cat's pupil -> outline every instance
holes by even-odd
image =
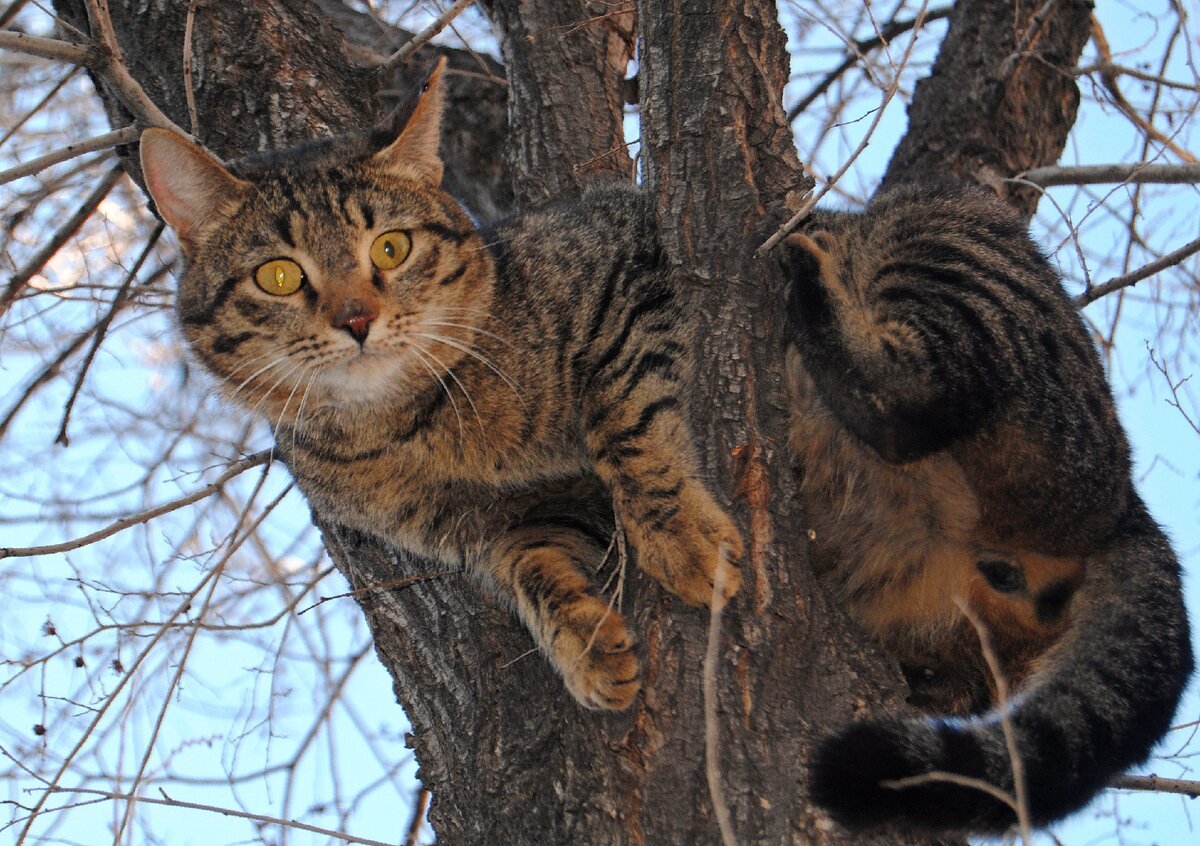
[[[276,267],[275,274],[275,281],[277,286],[282,289],[285,286],[286,274],[282,267]]]
[[[396,249],[394,243],[390,240],[385,242],[383,249],[385,254],[390,258],[394,258],[396,253]]]

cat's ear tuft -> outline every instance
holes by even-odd
[[[440,184],[443,173],[443,164],[439,152],[444,95],[442,77],[447,59],[442,55],[437,61],[419,88],[415,100],[401,106],[388,117],[380,131],[387,131],[387,138],[395,139],[373,156],[373,160],[400,176],[415,177],[436,186]]]
[[[143,132],[140,142],[140,159],[147,189],[164,221],[174,229],[185,249],[189,247],[200,226],[228,211],[248,186],[230,173],[218,161],[189,139],[173,131],[160,128],[150,128]]]

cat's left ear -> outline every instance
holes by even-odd
[[[441,56],[421,85],[411,111],[402,106],[386,122],[392,126],[385,128],[396,139],[373,156],[372,160],[401,176],[418,178],[435,186],[440,185],[443,173],[443,163],[438,153],[440,141],[441,121],[444,104],[442,77],[447,58]],[[397,129],[394,122],[407,111],[408,119]]]

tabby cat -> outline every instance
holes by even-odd
[[[147,129],[140,142],[144,179],[160,213],[178,235],[186,260],[177,300],[178,318],[191,349],[221,381],[228,396],[264,415],[273,427],[278,450],[313,506],[325,516],[433,560],[467,569],[513,608],[579,703],[594,709],[629,707],[641,684],[634,638],[621,614],[597,594],[590,579],[607,555],[617,516],[641,568],[689,604],[725,603],[738,589],[742,542],[737,528],[703,483],[686,421],[691,358],[685,300],[670,284],[640,195],[633,188],[593,194],[580,203],[530,214],[482,235],[457,203],[438,188],[444,168],[437,152],[443,101],[439,63],[398,125],[246,159],[227,169],[185,138],[164,129]]]
[[[1032,822],[1042,824],[1081,807],[1116,774],[1143,760],[1167,729],[1193,664],[1176,558],[1132,485],[1128,446],[1089,333],[1053,271],[1012,210],[980,189],[906,189],[879,196],[862,214],[819,213],[788,241],[793,280],[788,309],[794,345],[787,351],[792,398],[791,443],[810,526],[812,562],[854,617],[896,656],[909,678],[915,704],[946,717],[858,721],[819,746],[812,765],[813,797],[843,823],[861,826],[887,822],[937,829],[1001,831],[1016,821],[1011,807],[976,788],[932,780],[904,788],[888,782],[936,771],[982,780],[1014,795],[1014,779],[1000,719],[1005,715],[1015,731]],[[985,663],[976,624],[986,632],[1003,678],[1019,693],[999,708],[996,679]]]
[[[630,705],[641,684],[630,629],[591,584],[619,520],[642,568],[689,604],[725,603],[739,587],[740,534],[701,479],[686,422],[692,346],[686,292],[671,287],[645,201],[634,189],[612,189],[520,217],[483,234],[442,190],[437,150],[442,100],[439,67],[405,117],[376,130],[248,158],[226,168],[186,139],[160,129],[144,133],[140,150],[147,186],[185,251],[177,310],[186,340],[232,398],[264,415],[273,426],[279,450],[314,507],[329,517],[432,559],[466,568],[513,606],[580,704],[616,710]],[[994,690],[956,596],[983,621],[1021,698],[1012,706],[1036,821],[1050,820],[1080,805],[1116,772],[1141,759],[1166,729],[1191,663],[1175,558],[1131,487],[1127,450],[1095,351],[1054,275],[1015,219],[979,194],[893,194],[859,216],[820,214],[792,241],[793,445],[813,533],[813,560],[850,610],[909,669],[919,704],[964,715],[989,707]],[[856,724],[823,746],[814,764],[814,795],[841,820],[862,825],[894,818],[924,826],[995,829],[1009,825],[1012,812],[985,794],[941,784],[891,791],[879,781],[945,768],[1011,789],[1011,773],[993,714],[976,720],[881,721]]]

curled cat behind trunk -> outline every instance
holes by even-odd
[[[1085,326],[1051,267],[1013,211],[983,190],[908,188],[877,197],[862,214],[816,213],[790,242],[793,282],[788,309],[794,344],[787,355],[792,395],[791,443],[808,517],[813,564],[856,619],[896,656],[910,681],[914,703],[945,717],[858,721],[818,747],[811,770],[814,797],[850,826],[890,822],[929,828],[1001,831],[1016,821],[1012,807],[977,788],[919,776],[937,773],[968,777],[1017,795],[1001,718],[1014,730],[1031,820],[1040,825],[1079,808],[1118,773],[1144,760],[1169,725],[1193,664],[1176,556],[1133,488],[1128,448],[1101,365]],[[998,704],[996,676],[987,668],[975,624],[984,630],[1013,698]]]
[[[580,704],[605,710],[628,707],[640,687],[633,633],[591,584],[618,518],[642,568],[689,603],[724,602],[737,590],[740,535],[701,477],[686,422],[694,324],[687,296],[667,275],[647,204],[633,188],[602,191],[480,231],[439,186],[440,75],[436,69],[405,121],[223,166],[187,140],[160,129],[143,134],[141,155],[148,188],[185,249],[177,312],[188,343],[233,399],[263,414],[302,490],[323,514],[424,556],[466,568],[512,606]],[[920,704],[967,715],[990,706],[990,678],[954,599],[961,598],[992,632],[1007,674],[1023,691],[1009,709],[1026,759],[1034,819],[1045,822],[1079,806],[1116,772],[1142,759],[1167,726],[1191,663],[1174,556],[1132,489],[1124,440],[1091,342],[1053,275],[1018,223],[994,201],[972,193],[909,193],[881,200],[861,216],[819,214],[792,242],[793,446],[813,532],[813,561],[846,606],[908,668]],[[813,795],[842,821],[861,824],[897,819],[924,826],[996,830],[1010,824],[1011,810],[985,795],[941,783],[893,791],[879,783],[941,768],[1011,789],[1011,773],[993,714],[980,719],[865,722],[824,744],[814,765]]]
[[[685,296],[671,286],[641,196],[632,188],[594,195],[579,203],[532,213],[481,234],[461,207],[439,188],[443,168],[438,149],[443,96],[439,63],[411,107],[377,129],[246,159],[226,168],[189,141],[166,130],[146,130],[141,141],[142,169],[158,210],[179,236],[186,262],[177,299],[178,319],[192,351],[220,381],[225,395],[263,415],[273,428],[278,449],[307,498],[326,517],[433,560],[464,568],[513,608],[581,705],[618,710],[629,706],[641,685],[634,638],[622,616],[591,584],[614,535],[614,509],[640,567],[689,604],[723,603],[739,588],[740,534],[703,482],[686,422],[692,345]]]

